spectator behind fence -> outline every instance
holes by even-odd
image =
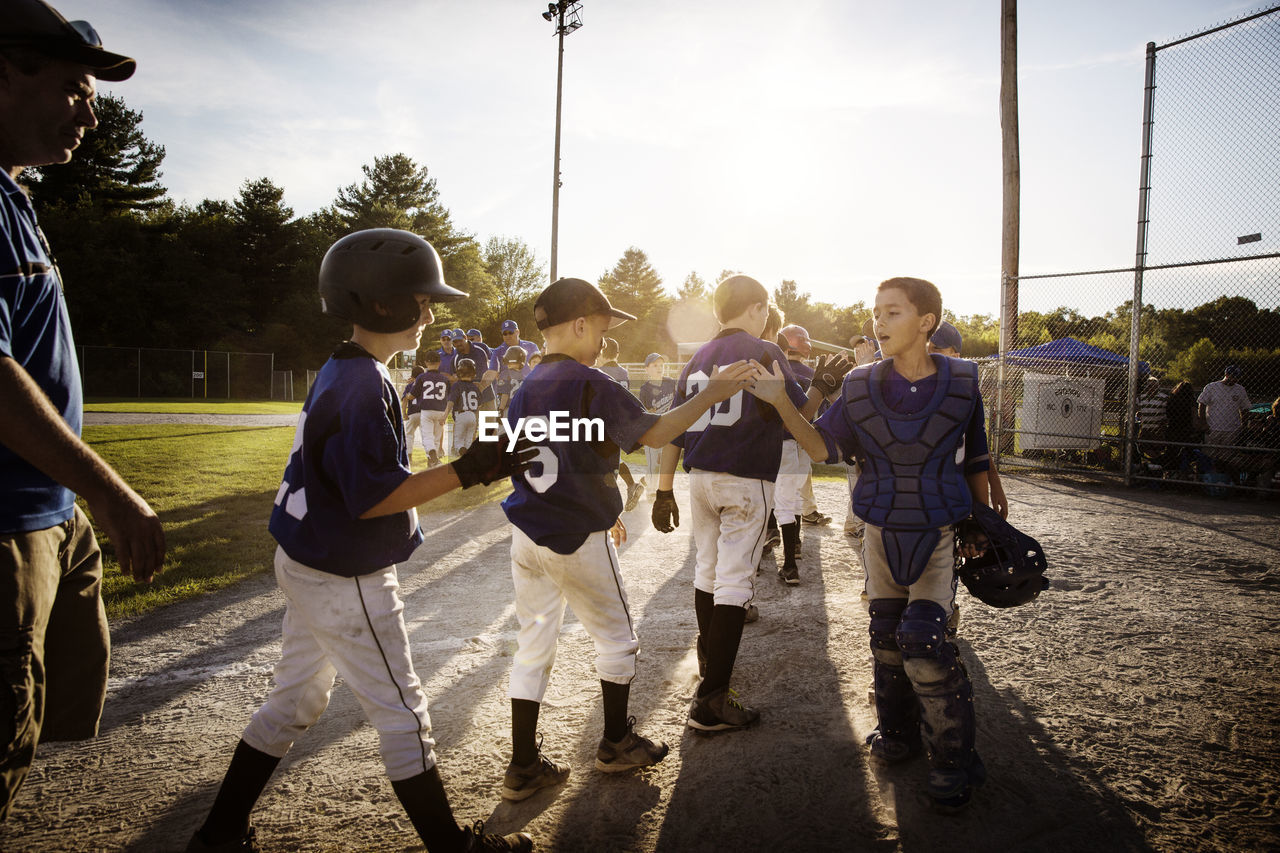
[[[1223,379],[1207,384],[1197,399],[1200,417],[1206,422],[1208,431],[1204,440],[1207,454],[1224,467],[1234,468],[1236,461],[1235,451],[1220,449],[1236,444],[1242,425],[1242,414],[1251,407],[1245,388],[1239,382],[1241,371],[1239,366],[1231,365],[1225,368]]]
[[[1191,473],[1194,462],[1197,476],[1204,473],[1207,466],[1207,459],[1197,447],[1187,445],[1199,444],[1205,429],[1198,414],[1195,387],[1189,382],[1183,381],[1176,385],[1166,404],[1166,437],[1171,444],[1170,457],[1171,465],[1181,474]]]

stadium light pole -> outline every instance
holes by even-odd
[[[562,89],[563,71],[564,37],[582,27],[581,12],[582,3],[575,0],[560,0],[548,4],[547,11],[541,14],[545,21],[556,23],[555,33],[558,37],[558,49],[553,187],[552,224],[550,260],[550,278],[553,283],[557,278],[558,246],[558,218],[559,190],[561,185],[560,164]]]

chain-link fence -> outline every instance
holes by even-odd
[[[84,393],[86,397],[195,398],[228,399],[291,399],[292,389],[274,375],[274,354],[172,349],[83,346],[78,348]]]
[[[1280,94],[1280,6],[1162,45],[1148,44],[1136,265],[1130,268],[1018,278],[1018,317],[1003,319],[1017,329],[1012,348],[982,365],[996,440],[1003,464],[1106,472],[1133,481],[1196,480],[1215,493],[1280,488],[1280,423],[1271,410],[1280,395]]]

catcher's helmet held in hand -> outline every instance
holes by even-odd
[[[959,577],[971,594],[988,605],[1000,608],[1013,607],[1030,602],[1050,585],[1044,574],[1047,564],[1044,553],[1036,540],[1013,527],[990,507],[975,503],[970,517],[956,526],[957,538],[972,543],[985,537],[989,546],[980,557],[963,559],[958,569]]]
[[[399,229],[377,228],[359,231],[343,237],[333,244],[323,258],[318,276],[323,313],[344,319],[375,333],[396,333],[412,328],[421,315],[416,296],[429,295],[432,302],[446,302],[464,299],[468,294],[446,285],[440,257],[431,244],[418,235]]]

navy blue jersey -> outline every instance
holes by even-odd
[[[600,370],[608,375],[625,388],[630,389],[630,384],[628,371],[615,360],[600,366]]]
[[[476,382],[467,380],[458,380],[451,385],[446,398],[447,402],[453,404],[453,412],[455,416],[462,412],[474,412],[479,409],[481,400],[481,391],[479,386]]]
[[[528,366],[515,369],[504,366],[499,372],[491,386],[495,395],[506,395],[510,397],[521,384],[531,371]]]
[[[269,522],[270,532],[290,558],[311,568],[345,577],[359,576],[406,560],[423,540],[415,512],[409,511],[365,520],[358,517],[390,495],[411,473],[397,397],[386,367],[353,344],[345,344],[319,371],[300,415],[294,443]]]
[[[441,371],[425,371],[414,379],[409,385],[405,393],[410,397],[409,411],[410,415],[415,411],[442,411],[446,408],[449,379]]]
[[[452,375],[455,371],[455,362],[457,358],[457,349],[451,349],[447,352],[442,348],[437,351],[441,356],[440,372]]]
[[[603,435],[596,433],[575,441],[540,441],[536,458],[527,472],[512,478],[514,492],[502,503],[508,519],[536,543],[563,555],[575,552],[591,533],[610,529],[622,512],[623,503],[616,481],[621,449],[629,452],[639,447],[639,440],[659,418],[647,412],[635,397],[602,372],[561,354],[548,355],[528,376],[513,395],[505,420],[514,426],[520,418],[534,418],[599,419],[603,424]]]
[[[787,366],[791,368],[792,372],[801,386],[806,392],[810,389],[814,373],[814,369],[801,360],[788,359]],[[790,432],[784,428],[784,437],[790,439],[794,438]],[[819,411],[824,411],[823,406],[826,405],[825,399],[820,405]]]
[[[638,398],[648,411],[661,413],[669,410],[672,405],[677,386],[676,380],[669,377],[663,377],[657,384],[647,380],[636,393]]]
[[[505,355],[512,344],[504,343],[492,349],[492,356],[490,362],[490,369],[497,370],[501,370],[505,362]],[[518,339],[518,346],[525,350],[526,358],[526,364],[531,357],[540,352],[540,348],[536,343],[522,339]]]
[[[887,408],[899,415],[910,416],[921,412],[937,391],[938,377],[936,373],[914,382],[909,381],[890,367],[881,388],[881,398]],[[826,441],[829,462],[858,459],[864,455],[844,405],[834,405],[814,423]],[[981,396],[977,395],[976,403],[963,439],[963,471],[966,477],[990,469],[989,450],[985,429],[985,413]],[[861,371],[871,370],[870,364],[855,369]]]
[[[467,352],[462,352],[455,343],[455,353],[457,353],[457,359],[471,359],[475,365],[477,379],[481,378],[489,368],[491,362],[492,354],[488,347],[482,343],[470,342],[470,346]],[[456,369],[457,360],[453,363]]]
[[[774,482],[779,467],[784,430],[781,418],[773,407],[743,390],[713,407],[672,443],[684,447],[684,468],[726,473]],[[713,370],[744,359],[756,359],[769,370],[775,362],[781,363],[788,395],[798,409],[806,404],[806,395],[776,344],[762,340],[740,329],[726,329],[698,350],[686,365],[679,379],[673,405],[679,406],[706,385]]]

